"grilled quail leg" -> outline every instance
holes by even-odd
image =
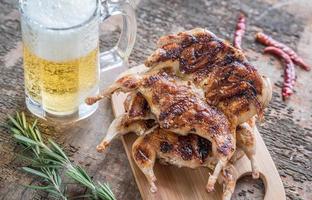
[[[139,87],[140,83],[140,76],[135,76],[137,75],[129,74],[131,75],[127,75],[119,79],[107,88],[101,92],[97,95],[96,96],[88,97],[85,99],[85,103],[89,105],[91,105],[102,99],[106,97],[110,97],[115,91],[119,91],[128,92],[136,90]]]
[[[234,192],[238,176],[237,172],[234,166],[230,164],[228,164],[222,171],[220,174],[220,176],[218,178],[218,182],[223,185],[223,194],[222,199],[225,200],[231,200],[231,197]]]
[[[99,145],[97,145],[97,151],[100,152],[104,152],[105,150],[109,145],[112,140],[117,136],[126,134],[132,132],[137,134],[138,135],[142,135],[147,134],[158,126],[158,125],[154,124],[154,120],[141,120],[131,121],[131,123],[130,124],[128,120],[127,122],[128,114],[124,114],[114,119],[107,131],[106,135]]]
[[[147,134],[158,126],[155,122],[155,117],[150,111],[150,109],[145,99],[140,93],[132,92],[127,97],[124,103],[126,113],[121,115],[113,120],[109,127],[105,137],[102,141],[97,147],[98,152],[103,152],[109,144],[113,138],[119,135],[123,135],[130,132],[134,132],[138,135],[142,135]]]
[[[236,136],[237,142],[237,148],[243,150],[246,155],[250,161],[251,163],[252,173],[252,177],[255,179],[259,178],[259,171],[258,166],[255,159],[256,147],[256,141],[254,133],[252,129],[248,123],[244,123],[238,126],[237,127],[237,132]]]
[[[137,138],[132,147],[132,154],[133,158],[137,165],[144,174],[146,177],[150,185],[150,191],[154,193],[155,192],[157,191],[157,188],[155,184],[156,178],[153,169],[155,163],[156,157],[156,152],[152,145],[146,142],[144,142],[144,137],[141,137]]]

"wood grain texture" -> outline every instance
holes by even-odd
[[[134,50],[130,57],[130,65],[134,66],[142,62],[155,48],[155,42],[162,35],[196,27],[206,27],[220,37],[232,41],[232,36],[235,28],[236,14],[241,10],[247,14],[247,28],[242,46],[250,60],[261,72],[271,78],[274,85],[273,99],[265,114],[265,121],[258,128],[282,178],[286,193],[288,199],[312,200],[312,175],[311,171],[312,161],[312,74],[297,69],[297,79],[294,96],[287,102],[282,102],[280,93],[282,84],[282,66],[277,60],[271,57],[262,55],[263,46],[254,42],[254,33],[262,30],[295,49],[308,63],[312,64],[312,1],[308,0],[285,1],[269,0],[231,0],[225,1],[211,0],[142,0],[137,5],[138,34]],[[20,28],[16,0],[0,0],[0,158],[0,199],[10,200],[23,199],[50,199],[45,193],[33,191],[23,187],[22,184],[37,184],[41,181],[19,170],[21,166],[28,165],[16,157],[21,148],[14,143],[5,126],[7,119],[7,114],[12,114],[17,110],[25,110]],[[100,109],[90,118],[78,123],[74,126],[62,127],[50,125],[41,120],[40,125],[47,138],[51,137],[64,147],[66,152],[70,154],[72,160],[83,165],[96,180],[109,182],[118,199],[140,199],[140,195],[133,176],[125,153],[119,140],[115,140],[108,151],[103,154],[97,154],[94,148],[103,137],[107,128],[113,117],[110,104],[107,100],[100,104]],[[239,185],[232,198],[241,200],[252,199],[263,199],[261,192],[262,184],[246,180],[253,183],[251,187],[249,183],[244,184],[245,178]],[[107,23],[101,28],[105,31],[101,37],[101,48],[107,49],[116,43],[118,36],[119,28],[111,23]],[[84,188],[72,187],[73,194],[80,194],[84,192]],[[103,74],[102,78],[105,80],[113,74]]]
[[[140,192],[144,200],[189,200],[187,199],[206,200],[210,199],[213,200],[222,199],[222,186],[220,185],[216,186],[216,191],[212,193],[208,193],[204,190],[209,176],[210,171],[206,168],[191,169],[187,168],[179,168],[169,165],[162,165],[157,162],[154,168],[155,175],[157,179],[156,183],[159,190],[155,193],[151,193],[149,183],[144,175],[134,162],[132,155],[132,145],[137,137],[133,134],[129,134],[121,138],[125,149]],[[265,193],[264,200],[270,200],[276,199],[281,200],[286,200],[283,184],[272,159],[261,137],[257,127],[254,127],[254,131],[256,136],[256,146],[257,146],[255,158],[258,164],[261,179],[263,180],[265,187]],[[123,93],[117,93],[112,95],[112,106],[115,117],[119,116],[125,112],[124,109],[123,103],[127,95]],[[243,157],[235,163],[239,178],[251,174],[251,169],[250,162],[246,156]],[[131,75],[137,72],[145,71],[146,67],[143,65],[134,67],[124,73],[131,71]]]

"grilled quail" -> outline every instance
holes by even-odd
[[[242,52],[236,49],[207,30],[201,29],[195,29],[174,35],[164,36],[158,41],[158,49],[146,60],[145,65],[150,68],[138,74],[134,73],[124,75],[98,96],[89,98],[86,101],[89,105],[118,90],[131,93],[135,96],[141,95],[147,102],[142,101],[141,108],[148,107],[150,111],[140,113],[136,104],[131,104],[132,100],[126,101],[128,107],[133,109],[133,113],[130,108],[127,113],[115,119],[109,129],[105,140],[98,146],[101,151],[115,135],[133,131],[141,135],[152,133],[158,129],[180,135],[194,134],[211,142],[213,157],[219,159],[210,178],[206,188],[211,191],[218,176],[234,153],[236,146],[243,150],[251,161],[255,177],[258,176],[254,160],[255,146],[254,136],[247,122],[257,115],[261,118],[265,107],[271,99],[271,85],[268,79],[260,76],[255,68],[249,64]],[[236,137],[236,132],[240,133]]]

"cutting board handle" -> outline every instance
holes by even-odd
[[[264,199],[267,200],[286,200],[286,197],[284,188],[280,177],[272,159],[267,149],[268,148],[262,148],[266,146],[265,145],[256,126],[255,125],[254,130],[256,136],[257,146],[256,150],[255,159],[257,162],[259,168],[260,178],[263,182],[265,187],[265,195]],[[251,175],[251,167],[250,165],[246,165],[242,164],[245,163],[249,162],[248,158],[245,156],[239,160],[235,163],[235,167],[237,168],[238,173],[238,177],[240,178],[247,175]]]

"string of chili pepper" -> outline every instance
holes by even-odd
[[[296,52],[289,47],[282,43],[275,40],[269,36],[263,33],[260,32],[256,34],[256,40],[261,43],[267,46],[273,46],[280,49],[286,53],[287,54],[288,54],[292,61],[303,69],[310,72],[311,68],[307,63],[306,64],[303,60]]]
[[[290,56],[281,49],[276,47],[270,46],[271,47],[267,47],[264,49],[264,53],[269,53],[274,55],[284,60],[285,65],[284,72],[284,81],[282,91],[283,100],[285,100],[289,98],[293,93],[293,90],[295,82],[296,77],[295,76],[295,70],[293,62]]]
[[[235,48],[241,49],[241,46],[242,38],[245,32],[246,27],[245,22],[246,24],[246,18],[244,14],[242,13],[240,13],[238,17],[237,23],[236,26],[236,30],[235,30],[233,43],[234,47],[237,47]]]

